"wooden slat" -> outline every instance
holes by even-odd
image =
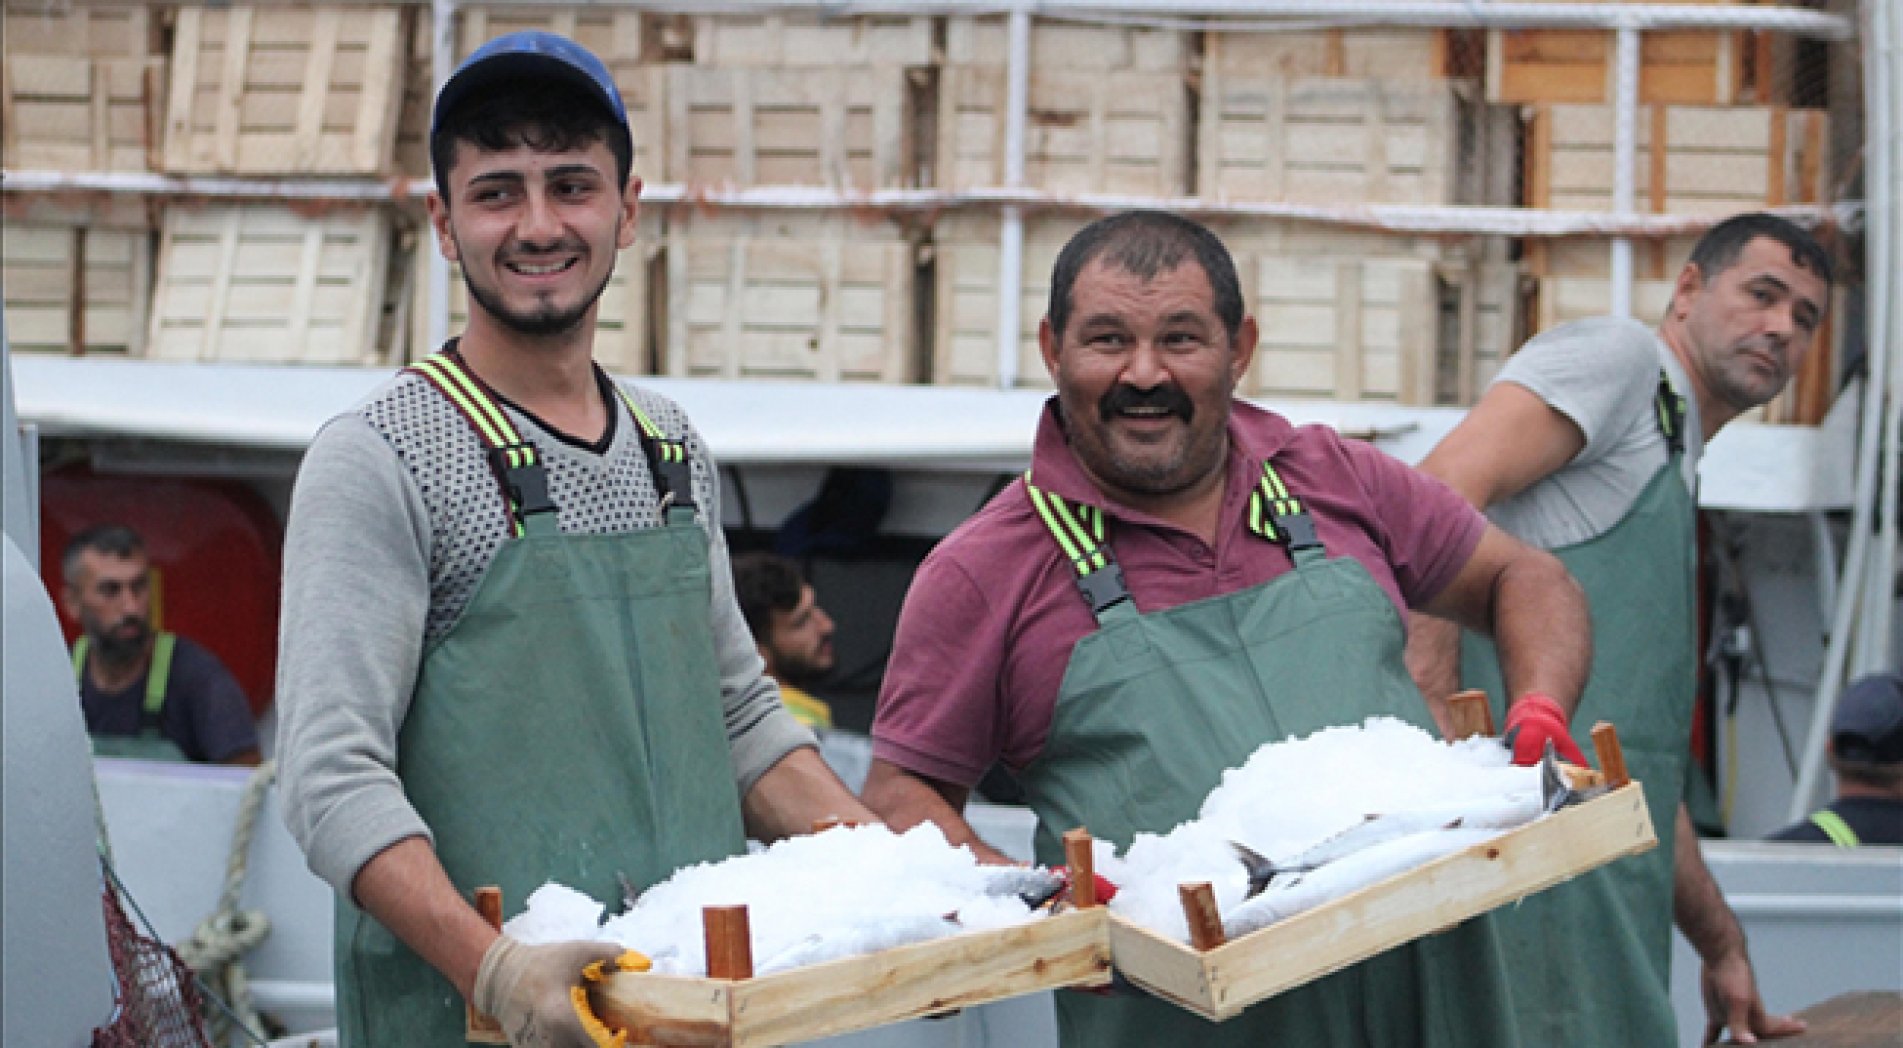
[[[898,188],[908,183],[908,150],[903,135],[903,114],[906,96],[904,73],[898,69],[710,69],[679,65],[668,69],[667,175],[673,180],[709,184],[803,184],[862,188]]]
[[[1461,189],[1457,152],[1459,104],[1452,88],[1436,82],[1415,83],[1368,79],[1285,79],[1209,73],[1200,105],[1199,195],[1221,199],[1340,203],[1456,203]]]
[[[1235,32],[1211,30],[1203,33],[1205,76],[1285,79],[1319,77],[1378,77],[1390,80],[1423,81],[1439,79],[1446,64],[1444,34],[1432,29],[1406,28],[1359,28],[1285,32]]]
[[[667,233],[667,341],[660,354],[667,375],[738,378],[761,377],[890,382],[908,382],[916,376],[913,323],[914,248],[890,223],[867,224],[846,217],[770,213],[750,216],[684,215],[672,217]]]
[[[729,14],[696,16],[693,20],[692,54],[695,65],[723,68],[765,68],[780,69],[846,67],[858,69],[881,66],[926,66],[935,62],[932,18],[902,15],[820,15],[808,14]]]
[[[1131,74],[1115,77],[1034,68],[1030,83],[1025,145],[1026,183],[1059,193],[1104,193],[1179,196],[1187,192],[1189,132],[1187,94],[1180,74]],[[1001,67],[948,65],[940,74],[937,161],[941,188],[963,189],[1003,184],[1005,77]]]
[[[148,273],[148,237],[144,229],[10,219],[0,243],[0,291],[4,292],[10,346],[17,351],[77,354],[137,352],[146,318],[144,284]]]
[[[148,356],[178,360],[234,360],[367,365],[383,361],[383,348],[377,344],[389,258],[389,217],[381,209],[338,210],[317,218],[304,218],[284,208],[250,204],[166,212],[147,348]]]
[[[1487,37],[1486,99],[1496,103],[1610,103],[1614,87],[1614,35],[1608,30],[1538,28],[1515,30],[1490,30]],[[1656,30],[1643,33],[1640,39],[1639,100],[1642,104],[1727,105],[1739,100],[1741,77],[1738,33],[1730,30]]]
[[[1791,120],[1825,121],[1823,112],[1758,106],[1650,106],[1638,110],[1635,181],[1642,206],[1663,213],[1724,215],[1771,206],[1779,193],[1777,179],[1783,180],[1785,202],[1813,202],[1824,193],[1825,174],[1819,164],[1815,179],[1792,177],[1808,163],[1810,136],[1775,132],[1774,125],[1788,128]],[[1611,205],[1613,151],[1611,107],[1592,105],[1534,106],[1527,148],[1527,204],[1561,209],[1608,210]]]
[[[1110,928],[1111,948],[1118,970],[1139,986],[1208,1018],[1219,1020],[1234,1016],[1253,1004],[1390,949],[1561,882],[1616,859],[1655,847],[1656,839],[1639,783],[1536,821],[1493,840],[1441,858],[1203,953],[1113,915]]]
[[[173,85],[167,113],[166,169],[177,173],[379,175],[389,172],[395,153],[397,112],[403,101],[403,60],[410,46],[411,12],[396,8],[312,9],[238,7],[229,9],[182,8],[174,34]]]
[[[1110,966],[1104,907],[1058,915],[999,930],[970,933],[733,982],[640,973],[609,974],[594,994],[597,1014],[612,1027],[629,1029],[631,1042],[674,1045],[721,1045],[742,1048],[802,1042],[1063,986],[1097,986],[1108,982]]]

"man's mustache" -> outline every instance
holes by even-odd
[[[1099,403],[1100,417],[1106,421],[1125,411],[1143,409],[1160,409],[1177,416],[1186,422],[1193,418],[1194,410],[1193,402],[1181,388],[1170,383],[1142,391],[1126,385],[1115,386],[1102,397]]]

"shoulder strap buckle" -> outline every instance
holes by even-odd
[[[488,455],[491,466],[503,481],[518,518],[524,520],[533,515],[554,512],[558,509],[550,498],[547,474],[532,446],[527,441],[489,448]]]
[[[1130,597],[1120,565],[1113,559],[1096,570],[1078,577],[1077,586],[1095,616],[1101,617],[1108,610],[1127,601]]]

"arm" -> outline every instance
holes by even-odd
[[[465,999],[472,999],[479,963],[500,934],[464,899],[449,880],[427,839],[410,836],[388,847],[364,864],[353,881],[352,892],[357,904],[447,977]]]
[[[1423,608],[1429,613],[1494,637],[1506,685],[1511,696],[1540,693],[1551,697],[1570,715],[1583,689],[1591,657],[1590,623],[1583,591],[1561,563],[1550,554],[1522,544],[1490,524],[1477,547],[1451,583]]]
[[[1704,962],[1700,979],[1708,1017],[1702,1043],[1711,1044],[1728,1028],[1734,1041],[1745,1044],[1802,1033],[1806,1024],[1792,1017],[1768,1015],[1756,985],[1744,933],[1703,861],[1699,841],[1684,804],[1678,808],[1674,862],[1674,921]]]
[[[811,832],[815,821],[831,817],[862,824],[878,822],[878,817],[842,783],[813,747],[800,747],[787,754],[756,780],[742,799],[743,816],[749,835],[767,841]]]
[[[893,830],[902,832],[927,821],[937,824],[952,845],[970,847],[981,863],[1007,865],[1016,861],[984,842],[961,814],[971,792],[968,788],[916,774],[886,760],[874,758],[863,791],[867,805],[879,814]]]
[[[1523,386],[1510,381],[1494,384],[1463,420],[1422,462],[1419,469],[1447,484],[1472,505],[1483,511],[1495,502],[1518,493],[1571,461],[1586,444],[1585,435],[1575,423]],[[1418,612],[1411,614],[1406,658],[1409,669],[1440,726],[1445,730],[1445,699],[1459,688],[1459,629],[1453,625]]]

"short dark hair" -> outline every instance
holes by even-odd
[[[1134,209],[1094,221],[1075,234],[1063,248],[1053,266],[1047,316],[1055,336],[1061,339],[1071,312],[1073,290],[1078,275],[1095,259],[1102,255],[1118,267],[1146,281],[1192,258],[1201,266],[1212,287],[1214,309],[1232,343],[1240,330],[1244,309],[1241,288],[1231,254],[1214,233],[1197,222],[1169,212]]]
[[[734,556],[731,563],[736,596],[744,617],[757,642],[766,640],[770,629],[773,611],[790,612],[798,606],[806,583],[798,565],[784,557],[769,552],[749,552]]]
[[[1732,266],[1750,241],[1762,237],[1777,241],[1788,248],[1796,265],[1818,276],[1825,282],[1827,291],[1833,280],[1833,266],[1829,254],[1810,233],[1789,220],[1764,212],[1752,212],[1732,216],[1714,226],[1704,234],[1694,247],[1688,261],[1698,266],[1702,280],[1708,281]]]
[[[430,138],[429,147],[436,186],[446,204],[449,200],[448,174],[459,143],[468,142],[486,151],[500,151],[525,146],[538,150],[557,151],[580,148],[597,141],[607,143],[616,161],[617,188],[625,187],[632,172],[632,143],[617,132],[621,123],[603,103],[585,91],[557,81],[538,79],[503,81],[490,86],[443,114]]]
[[[97,525],[84,529],[71,538],[63,551],[61,563],[62,576],[67,584],[76,586],[80,556],[88,550],[119,558],[128,558],[144,554],[146,550],[145,543],[139,534],[128,526],[114,523]]]

